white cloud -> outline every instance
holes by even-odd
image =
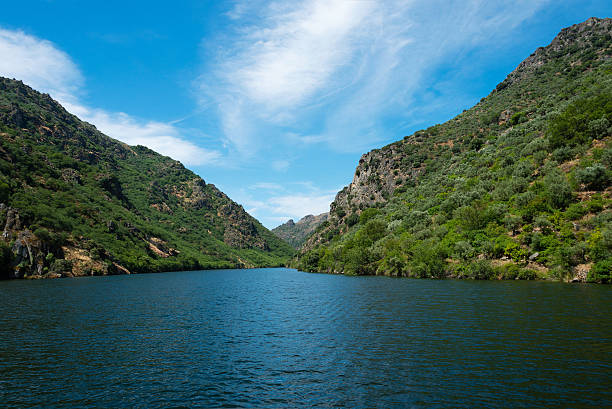
[[[249,192],[242,190],[235,195],[245,206],[248,212],[259,220],[268,228],[273,228],[291,219],[298,220],[309,214],[317,215],[329,211],[330,205],[339,189],[323,190],[319,189],[311,182],[295,182],[284,186],[279,184],[267,182],[262,182],[251,186],[249,190],[268,190],[268,196],[262,200],[262,193],[253,195]]]
[[[276,214],[287,214],[298,219],[309,214],[318,214],[329,211],[329,207],[334,198],[336,193],[331,193],[310,195],[304,194],[294,194],[269,198],[268,205],[274,209]]]
[[[539,10],[549,0],[504,0],[496,2],[473,0],[454,2],[435,0],[366,0],[360,1],[338,0],[304,0],[299,2],[277,1],[258,11],[250,9],[248,14],[238,6],[230,13],[238,29],[234,38],[224,37],[225,48],[214,42],[216,61],[198,81],[203,101],[216,103],[227,143],[244,156],[253,156],[261,147],[281,143],[287,136],[303,143],[326,143],[337,151],[360,152],[393,135],[385,135],[384,118],[411,110],[412,95],[429,83],[422,78],[440,64],[484,44],[492,45]]]
[[[252,31],[244,41],[248,43],[239,57],[240,64],[236,66],[230,61],[231,70],[228,80],[246,93],[251,100],[275,108],[291,106],[299,104],[323,87],[338,67],[346,63],[351,58],[354,48],[353,44],[358,38],[354,36],[354,29],[362,24],[374,5],[373,1],[323,0],[311,0],[303,3],[294,9],[278,14],[272,15],[267,25]]]
[[[179,161],[186,165],[196,165],[215,164],[220,161],[222,155],[218,152],[204,149],[182,138],[177,128],[165,123],[153,121],[139,121],[124,113],[110,113],[106,111],[97,109],[93,110],[83,107],[72,106],[81,118],[96,125],[98,129],[104,133],[130,145],[142,145]]]
[[[170,124],[153,121],[139,120],[125,113],[118,113],[87,107],[78,100],[84,81],[81,73],[68,54],[58,49],[53,43],[27,34],[23,32],[0,29],[0,75],[21,80],[28,85],[39,91],[48,93],[62,104],[68,111],[93,124],[104,133],[114,138],[131,145],[144,145],[160,153],[181,161],[186,165],[218,164],[221,157],[220,152],[203,149],[183,138],[178,128]]]
[[[0,29],[0,74],[5,77],[18,79],[38,90],[52,95],[56,98],[68,100],[75,100],[75,95],[83,83],[83,78],[77,67],[66,53],[56,48],[53,43],[26,34],[22,31],[15,31]]]

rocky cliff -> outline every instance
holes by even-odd
[[[367,274],[403,275],[425,277],[465,276],[513,277],[525,270],[524,277],[574,278],[605,281],[612,266],[612,232],[610,228],[610,138],[612,118],[612,19],[592,19],[562,30],[550,45],[538,49],[523,62],[480,103],[447,122],[415,133],[387,146],[364,154],[359,161],[352,182],[338,193],[330,208],[329,223],[308,239],[293,265],[307,270]]]

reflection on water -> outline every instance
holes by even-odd
[[[205,271],[57,280],[0,282],[0,400],[4,407],[159,407],[178,406],[239,407],[493,407],[603,407],[612,405],[612,287],[538,282],[437,281],[309,274],[287,269]]]

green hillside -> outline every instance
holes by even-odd
[[[230,267],[278,266],[286,262],[293,252],[291,247],[275,236],[214,186],[205,182],[178,162],[141,146],[132,147],[109,138],[68,112],[47,95],[39,93],[18,81],[0,78],[0,228],[4,227],[0,248],[2,276],[7,277],[107,274]]]
[[[549,46],[538,49],[477,105],[447,122],[415,133],[402,140],[363,155],[351,184],[339,192],[331,206],[330,217],[305,244],[291,264],[307,271],[437,278],[450,277],[484,279],[549,279],[600,282],[610,282],[612,265],[612,19],[592,19],[561,31]]]

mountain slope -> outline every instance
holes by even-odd
[[[611,147],[612,118],[612,20],[593,18],[561,31],[549,46],[537,50],[522,63],[480,103],[449,121],[418,132],[383,148],[374,150],[361,157],[351,184],[339,192],[331,205],[329,222],[309,238],[292,264],[307,271],[423,277],[494,278],[544,278],[603,282],[610,281],[612,266]]]
[[[305,216],[296,223],[292,219],[285,223],[271,230],[276,236],[282,239],[297,249],[306,241],[307,237],[311,235],[319,225],[326,221],[328,217],[328,213],[323,213],[317,216],[311,215]]]
[[[287,244],[281,241],[213,185],[207,183],[180,163],[141,146],[131,147],[106,136],[68,112],[46,94],[40,94],[18,81],[0,78],[0,227],[5,226],[0,244],[0,268],[4,277],[106,274],[212,268],[282,265],[294,251]]]

